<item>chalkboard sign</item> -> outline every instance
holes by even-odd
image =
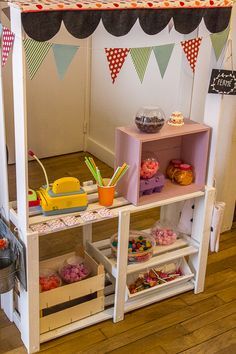
[[[228,70],[223,70],[213,69],[210,81],[209,89],[208,92],[211,93],[219,94],[232,95],[236,95],[236,71]]]

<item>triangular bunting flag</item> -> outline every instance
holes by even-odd
[[[193,71],[194,73],[195,71],[195,66],[196,64],[199,51],[200,43],[201,45],[202,38],[198,37],[190,40],[182,41],[181,44],[191,67]]]
[[[9,21],[10,19],[10,7],[5,7],[7,8],[3,8],[2,11],[8,19]]]
[[[143,81],[147,66],[150,56],[152,48],[153,47],[145,47],[143,48],[134,48],[130,49],[131,57],[137,73],[141,82]]]
[[[170,44],[169,44],[153,47],[153,51],[155,55],[156,60],[158,64],[159,68],[162,78],[163,78],[167,67],[172,53],[174,47],[174,43]]]
[[[210,35],[211,40],[215,55],[216,59],[217,62],[225,45],[227,41],[228,36],[229,34],[230,26],[228,26],[225,30],[219,33],[215,33]]]
[[[105,51],[109,65],[110,73],[111,73],[112,83],[114,83],[123,65],[130,50],[129,48],[105,48]]]
[[[68,45],[58,44],[53,44],[53,51],[57,69],[58,74],[61,80],[63,79],[66,72],[74,56],[79,48],[79,46]]]
[[[39,42],[29,38],[27,38],[23,40],[24,48],[25,48],[26,60],[29,72],[30,77],[31,81],[34,77],[45,58],[52,45],[50,42]]]
[[[2,33],[2,66],[6,66],[5,65],[7,61],[10,50],[12,49],[15,37],[14,33],[9,30],[8,28],[4,27],[3,26]]]

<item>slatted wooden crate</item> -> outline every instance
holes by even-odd
[[[44,333],[79,320],[97,313],[104,310],[104,291],[105,277],[104,268],[102,265],[98,265],[94,259],[92,258],[85,252],[84,254],[85,262],[91,270],[91,273],[90,277],[81,281],[61,286],[61,287],[40,293],[40,334]],[[40,267],[41,269],[45,268],[56,269],[68,258],[74,255],[74,253],[70,253],[59,257],[49,259],[40,263]]]

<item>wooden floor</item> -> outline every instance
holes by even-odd
[[[60,338],[42,345],[41,352],[46,354],[61,353],[73,354],[78,353],[145,353],[152,354],[173,353],[200,354],[204,353],[235,354],[236,350],[236,229],[222,235],[219,253],[209,255],[207,271],[206,285],[204,293],[195,295],[191,292],[186,293],[133,312],[126,315],[124,321],[114,324],[110,320]],[[81,166],[83,159],[83,154],[73,154],[69,156],[44,160],[49,173],[50,180],[67,175],[80,176],[81,180],[91,178]],[[22,344],[18,330],[6,318],[4,314],[0,312],[0,353],[13,353],[20,354],[26,352]],[[66,241],[66,251],[78,242],[78,230],[66,235],[59,233],[54,236],[50,235],[50,242],[47,236],[40,244],[40,258],[50,258],[47,248],[49,242],[54,244],[53,254],[62,253]],[[153,212],[139,215],[132,219],[132,227],[142,227],[151,225],[157,217],[158,209]],[[29,169],[30,177],[30,187],[35,188],[43,182],[41,172],[34,163],[30,163]],[[100,225],[94,228],[95,239],[108,237],[116,227],[113,222],[108,225]],[[10,177],[11,199],[15,199],[14,178],[14,167],[10,166]],[[102,164],[103,173],[109,175],[111,171]]]

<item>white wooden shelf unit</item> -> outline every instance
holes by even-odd
[[[109,257],[109,240],[92,243],[92,222],[79,226],[83,228],[83,238],[84,244],[94,257],[104,265],[111,278],[113,284],[105,289],[105,305],[111,305],[103,311],[88,317],[40,335],[39,276],[39,233],[30,231],[29,225],[47,221],[52,218],[38,215],[29,217],[28,204],[28,163],[26,89],[26,66],[23,45],[24,32],[22,27],[20,10],[11,6],[11,28],[15,35],[12,57],[13,62],[14,114],[16,158],[17,211],[9,201],[7,170],[5,129],[4,120],[0,118],[0,155],[1,159],[0,190],[1,214],[7,221],[11,220],[18,230],[19,236],[26,246],[27,276],[28,290],[20,289],[19,303],[20,315],[15,311],[12,291],[1,296],[1,306],[10,320],[15,322],[21,333],[22,339],[29,353],[39,352],[41,343],[77,330],[111,318],[115,323],[123,319],[125,313],[146,305],[159,301],[186,291],[192,290],[196,293],[203,291],[205,278],[212,211],[214,202],[215,191],[213,187],[214,171],[218,132],[220,123],[220,111],[221,101],[219,96],[208,95],[205,110],[204,123],[212,128],[212,142],[209,155],[207,187],[201,191],[194,191],[163,200],[153,201],[148,204],[137,206],[131,205],[123,198],[116,198],[113,209],[114,217],[118,217],[118,253],[117,262],[112,261]],[[136,265],[127,265],[127,247],[130,225],[130,214],[157,207],[161,207],[161,220],[177,219],[182,202],[188,199],[194,199],[195,206],[191,237],[178,240],[173,246],[165,248],[165,252],[155,251],[155,255],[149,262]],[[126,298],[127,276],[148,266],[160,264],[186,256],[193,276],[184,282],[176,283],[172,286],[167,288],[154,289],[147,294],[128,299]],[[98,209],[95,193],[91,198],[89,209]],[[2,91],[1,90],[0,101],[1,116],[4,116]]]

